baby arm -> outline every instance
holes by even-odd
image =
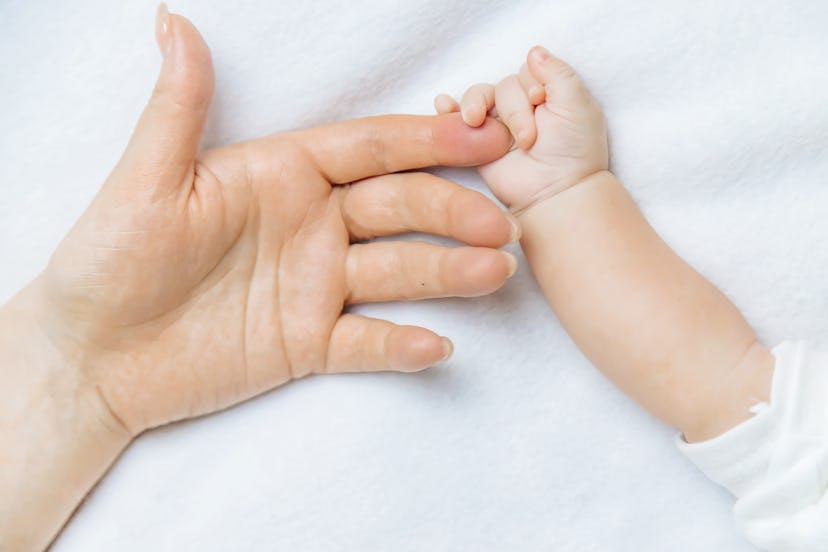
[[[715,287],[680,258],[656,234],[625,189],[608,169],[606,133],[602,111],[570,66],[536,46],[518,74],[506,78],[496,86],[478,85],[469,89],[459,105],[445,95],[435,101],[438,111],[460,110],[468,125],[481,124],[487,111],[494,110],[511,131],[518,147],[496,162],[481,167],[481,174],[497,197],[515,212],[523,229],[522,246],[543,291],[566,330],[589,359],[620,388],[661,419],[681,430],[689,442],[713,438],[750,417],[750,406],[768,399],[774,360],[769,350],[761,344],[736,307]]]

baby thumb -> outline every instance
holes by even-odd
[[[530,51],[527,57],[527,65],[531,75],[545,88],[547,94],[546,101],[556,103],[578,101],[585,96],[586,90],[580,78],[571,66],[561,59],[554,56],[547,50],[540,46],[535,46]]]
[[[154,192],[169,193],[192,181],[193,167],[214,89],[214,75],[209,48],[192,23],[182,16],[170,14],[165,5],[160,4],[156,19],[156,38],[163,57],[163,61],[159,76],[151,97],[137,124],[135,131],[115,172],[116,180],[140,181],[140,185],[150,188]]]

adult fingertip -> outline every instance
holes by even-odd
[[[443,355],[439,360],[443,361],[447,360],[453,355],[454,349],[452,342],[446,337],[442,337],[442,347]]]
[[[426,369],[445,358],[445,338],[441,337],[427,329],[414,326],[401,326],[396,336],[398,339],[399,353],[396,360],[392,365],[393,369],[405,372],[414,372]]]
[[[181,111],[179,107],[185,107],[187,112],[206,112],[211,102],[214,90],[214,73],[210,50],[200,33],[188,19],[180,15],[170,13],[165,4],[160,4],[157,11],[155,34],[157,43],[163,59],[158,79],[153,94],[153,99],[161,98],[170,105],[174,113]]]
[[[125,152],[118,164],[120,174],[139,175],[135,178],[110,179],[109,182],[162,194],[185,190],[192,181],[192,161],[197,153],[214,89],[214,75],[209,47],[193,24],[183,16],[170,13],[163,3],[156,12],[155,37],[163,57],[157,81]]]
[[[515,270],[517,266],[516,259],[510,254],[500,250],[486,247],[460,247],[448,251],[444,258],[442,267],[446,282],[444,292],[440,295],[471,298],[484,296],[493,293],[502,287]]]
[[[516,272],[518,267],[518,263],[517,258],[513,255],[506,252],[501,252],[506,256],[506,260],[508,269],[507,278],[511,278]]]
[[[473,160],[470,164],[477,165],[489,162],[499,158],[509,151],[512,144],[512,137],[507,127],[500,122],[490,117],[486,117],[481,124],[472,130],[474,131],[469,137],[471,144],[475,151]]]
[[[170,14],[166,3],[163,2],[158,5],[156,12],[155,31],[157,45],[163,57],[166,58],[171,43],[170,34]]]
[[[501,123],[489,117],[485,118],[482,124],[476,127],[472,127],[466,124],[459,113],[441,115],[437,124],[433,126],[433,133],[434,145],[438,154],[438,164],[449,164],[455,166],[473,166],[490,162],[501,157],[509,150],[512,139],[508,129]]]
[[[449,232],[452,237],[473,246],[499,248],[512,242],[514,229],[508,215],[490,199],[481,193],[473,190],[463,189],[462,192],[454,195],[450,204],[449,219]]]

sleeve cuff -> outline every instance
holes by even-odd
[[[755,487],[766,477],[777,442],[781,434],[783,415],[787,396],[795,385],[796,371],[803,344],[785,342],[774,348],[773,353],[776,359],[770,401],[761,405],[756,415],[721,435],[706,441],[691,444],[686,442],[680,433],[676,439],[677,447],[710,479],[729,490],[735,497],[740,497]]]

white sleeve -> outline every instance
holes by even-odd
[[[763,405],[754,417],[714,439],[689,445],[679,436],[678,443],[679,449],[711,479],[731,491],[737,499],[734,512],[739,529],[753,545],[770,552],[828,552],[828,415],[828,354],[815,351],[806,343],[783,343],[773,350],[776,360],[769,405]]]

